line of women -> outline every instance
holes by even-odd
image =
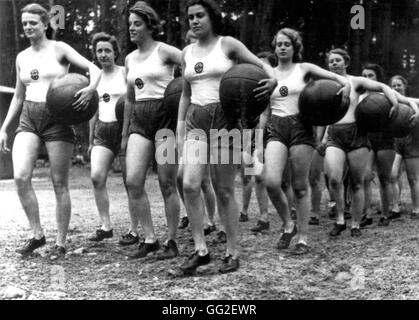
[[[224,274],[239,269],[238,230],[239,210],[235,195],[234,185],[237,169],[235,164],[208,160],[226,153],[233,159],[242,152],[229,139],[207,140],[214,128],[226,134],[233,127],[227,120],[220,103],[219,88],[222,75],[237,63],[250,63],[263,69],[269,77],[260,82],[254,93],[258,100],[270,100],[270,104],[260,117],[257,128],[265,131],[264,143],[256,143],[253,160],[264,164],[263,171],[256,177],[261,197],[261,221],[258,231],[268,228],[266,191],[283,223],[283,230],[276,247],[281,250],[289,248],[292,239],[296,236],[296,244],[290,251],[294,255],[309,253],[308,225],[319,223],[321,190],[319,184],[323,156],[330,194],[336,204],[337,217],[329,236],[337,236],[346,229],[342,183],[345,171],[349,169],[352,197],[351,236],[361,236],[360,227],[369,224],[371,217],[365,206],[364,185],[371,181],[372,156],[370,139],[355,123],[355,109],[362,96],[374,91],[382,92],[392,103],[394,113],[399,102],[407,103],[418,113],[415,101],[404,97],[406,84],[403,78],[392,78],[392,86],[398,93],[378,81],[378,73],[371,65],[364,70],[375,71],[375,76],[354,77],[346,73],[350,60],[349,55],[342,49],[332,49],[327,61],[329,71],[302,61],[303,46],[300,33],[286,27],[275,34],[272,42],[277,64],[274,68],[250,52],[243,43],[232,37],[221,36],[222,12],[212,0],[189,0],[186,7],[188,23],[195,39],[182,51],[155,39],[161,26],[158,14],[146,2],[138,1],[129,10],[129,38],[138,47],[125,58],[125,67],[114,64],[120,53],[115,37],[100,32],[92,40],[94,58],[102,68],[102,72],[67,45],[47,39],[48,13],[41,5],[31,4],[22,9],[22,25],[31,45],[16,58],[17,77],[16,92],[6,119],[0,131],[0,148],[7,153],[7,130],[14,118],[21,117],[13,148],[14,173],[19,196],[33,233],[32,237],[18,252],[25,257],[46,243],[40,223],[38,205],[31,181],[34,165],[42,141],[46,144],[51,164],[51,173],[57,200],[57,240],[54,255],[65,256],[65,241],[71,210],[68,188],[68,176],[74,136],[71,127],[55,123],[45,109],[46,90],[53,78],[67,72],[70,63],[89,71],[91,84],[79,92],[74,108],[84,108],[94,91],[98,91],[100,99],[98,112],[90,122],[90,138],[91,176],[96,204],[102,225],[88,240],[97,241],[113,237],[109,198],[106,186],[107,174],[115,157],[122,158],[124,183],[128,197],[130,226],[118,241],[123,246],[139,244],[128,257],[136,260],[157,251],[157,259],[171,259],[179,255],[177,240],[180,206],[178,187],[190,222],[194,246],[193,252],[179,267],[186,274],[194,272],[199,266],[208,264],[212,259],[205,238],[204,223],[205,211],[201,191],[209,183],[213,187],[217,209],[226,241],[226,251],[218,270]],[[393,206],[392,176],[398,175],[401,159],[405,161],[414,204],[414,217],[419,215],[419,166],[415,130],[411,134],[397,142],[398,155],[393,163],[394,151],[389,152],[392,139],[378,134],[373,152],[377,159],[382,200],[383,217],[380,223],[385,225]],[[342,105],[349,105],[346,115],[337,123],[323,129],[306,126],[299,117],[298,98],[310,78],[334,80],[341,85]],[[150,162],[160,145],[174,143],[183,160],[180,171],[177,164],[157,163],[158,180],[164,203],[167,225],[167,238],[161,247],[155,232],[145,183]],[[182,66],[183,88],[177,116],[163,104],[164,91],[173,78],[176,66]],[[116,101],[126,94],[123,121],[118,121],[116,114]],[[158,134],[163,129],[176,132],[176,141]],[[207,150],[207,163],[201,163],[195,150]],[[290,216],[294,201],[297,215],[296,223]],[[287,196],[286,181],[292,190],[294,200]],[[141,224],[145,241],[140,241],[138,230]],[[247,214],[246,207],[240,219],[246,222]],[[310,205],[310,184],[313,191]],[[197,139],[196,132],[203,133]]]

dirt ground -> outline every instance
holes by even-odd
[[[271,204],[270,207],[271,230],[267,233],[254,235],[248,230],[257,222],[257,204],[253,194],[250,210],[250,222],[240,223],[241,268],[236,273],[220,275],[218,271],[225,245],[213,243],[216,234],[208,235],[208,240],[212,261],[208,266],[200,267],[196,276],[190,277],[179,276],[177,268],[193,250],[189,229],[179,231],[179,241],[180,257],[169,261],[158,261],[152,256],[142,260],[127,260],[126,255],[130,249],[121,248],[117,243],[119,236],[128,229],[127,199],[120,174],[111,174],[108,181],[110,195],[112,218],[115,226],[113,239],[99,244],[93,244],[86,240],[100,223],[95,207],[89,175],[89,168],[74,166],[71,171],[70,185],[73,210],[68,241],[68,254],[64,260],[50,260],[45,253],[48,247],[54,245],[55,229],[55,200],[47,168],[37,168],[33,182],[38,196],[42,221],[49,244],[30,257],[23,259],[14,251],[28,238],[29,230],[27,221],[16,194],[13,181],[0,181],[0,298],[29,299],[263,299],[419,299],[418,241],[419,221],[412,221],[407,213],[386,228],[377,227],[378,216],[374,217],[374,225],[362,231],[362,238],[351,239],[349,229],[336,239],[331,239],[326,235],[334,223],[324,215],[319,226],[310,226],[310,254],[300,257],[289,256],[289,252],[279,252],[274,248],[280,234],[281,223]],[[165,224],[164,211],[156,175],[149,173],[146,185],[152,209],[152,214],[157,234],[161,242],[165,240]],[[405,181],[402,200],[409,203],[408,187]],[[240,179],[237,175],[237,199],[241,199]],[[376,186],[374,192],[374,204],[379,199]],[[324,196],[323,210],[327,200]]]

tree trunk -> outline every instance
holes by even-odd
[[[180,29],[181,35],[180,35],[182,46],[183,47],[185,43],[185,38],[186,34],[189,29],[189,27],[187,23],[187,14],[185,10],[187,2],[186,0],[179,0],[179,13],[180,25]]]
[[[372,1],[370,0],[365,0],[364,9],[365,7],[365,30],[363,31],[362,44],[362,55],[361,57],[363,62],[369,61],[370,57],[370,47],[372,32]]]
[[[16,2],[14,1],[12,1],[13,14],[14,28],[14,36],[15,48],[16,52],[20,52],[19,35],[19,29],[20,25],[19,21],[20,21],[19,13],[16,6]]]
[[[111,28],[110,27],[111,20],[110,18],[109,9],[111,5],[111,1],[109,0],[100,0],[100,19],[101,31],[108,33],[110,33]]]
[[[389,69],[390,54],[391,48],[390,49],[391,35],[391,0],[383,0],[383,16],[382,33],[383,47],[382,45],[383,55],[382,60],[383,66],[385,70]]]
[[[126,0],[116,0],[117,18],[117,23],[118,27],[117,38],[119,45],[120,45],[121,53],[117,61],[117,64],[124,65],[124,59],[128,52],[128,10],[127,5],[128,5]]]

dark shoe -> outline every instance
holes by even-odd
[[[309,249],[307,245],[303,243],[297,243],[296,246],[289,252],[293,255],[303,255],[309,253]]]
[[[155,242],[151,244],[143,242],[140,243],[136,251],[132,254],[128,256],[131,259],[135,259],[142,258],[146,257],[149,253],[157,251],[160,249],[159,241],[157,239]]]
[[[162,260],[171,259],[177,256],[178,256],[179,253],[176,242],[174,240],[170,240],[166,243],[168,244],[163,245],[163,252],[159,253],[157,256],[157,260]]]
[[[410,217],[412,220],[418,220],[419,218],[419,213],[413,212],[411,212]]]
[[[34,250],[46,244],[46,240],[44,235],[41,239],[38,239],[32,238],[26,241],[26,243],[20,248],[15,251],[25,257],[30,255]]]
[[[102,229],[98,229],[97,231],[96,229],[96,234],[89,238],[88,240],[91,241],[98,242],[108,238],[112,238],[113,236],[113,229],[106,231]]]
[[[211,261],[210,256],[208,252],[205,256],[200,256],[197,251],[189,257],[188,260],[183,263],[180,267],[181,270],[185,273],[191,273],[195,271],[197,267],[208,264]]]
[[[335,223],[333,228],[329,233],[329,235],[333,237],[338,236],[339,236],[342,231],[346,230],[346,224],[339,224]]]
[[[206,236],[215,231],[216,231],[216,226],[214,225],[210,225],[206,228],[204,228],[204,235]]]
[[[372,218],[368,218],[365,214],[364,217],[363,215],[360,223],[360,227],[363,228],[369,225],[372,225],[373,224],[373,220]]]
[[[244,212],[240,212],[239,222],[247,222],[249,220],[248,215],[243,213]]]
[[[231,255],[229,256],[224,258],[221,266],[219,270],[219,272],[223,274],[232,272],[236,271],[239,267],[239,259],[233,259]]]
[[[188,226],[189,222],[189,221],[188,217],[185,216],[184,218],[183,216],[180,222],[180,224],[178,228],[180,229],[184,229]]]
[[[296,219],[297,221],[297,215],[296,210],[297,209],[293,208],[291,210],[291,219],[295,221]]]
[[[337,215],[337,212],[336,205],[332,205],[334,206],[331,206],[329,211],[328,214],[329,218],[331,219],[335,219]]]
[[[227,241],[226,233],[223,231],[219,231],[216,236],[216,242],[219,243],[226,243]]]
[[[270,228],[270,224],[268,220],[268,222],[261,221],[263,220],[258,220],[258,221],[255,227],[251,228],[251,232],[256,232],[254,233],[262,232],[264,230],[268,230]]]
[[[314,216],[310,217],[309,224],[310,225],[319,225],[319,219],[316,217],[312,217]]]
[[[402,217],[401,216],[400,212],[390,211],[390,212],[387,218],[390,220],[398,219]]]
[[[120,241],[119,239],[119,244],[123,246],[126,246],[134,244],[139,242],[139,237],[138,235],[134,235],[130,232],[127,233],[121,236]]]
[[[66,249],[62,246],[54,245],[54,246],[50,251],[49,249],[48,255],[51,260],[55,260],[56,259],[65,257],[66,251]]]
[[[297,228],[295,224],[293,230],[291,233],[283,233],[281,237],[278,242],[277,247],[279,250],[286,249],[288,248],[292,238],[297,234]]]
[[[379,221],[377,225],[381,227],[389,226],[389,222],[388,218],[382,217],[379,220]]]
[[[361,237],[361,233],[360,228],[351,228],[351,237]]]

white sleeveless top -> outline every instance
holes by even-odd
[[[276,67],[274,70],[278,84],[271,97],[271,106],[272,114],[276,116],[282,117],[294,115],[299,113],[298,104],[299,97],[301,92],[304,88],[306,84],[304,80],[304,75],[301,69],[301,64],[299,63],[295,65],[294,69],[288,77],[284,79],[279,79],[279,72]]]
[[[117,71],[111,75],[106,75],[102,73],[101,79],[98,85],[97,90],[99,97],[99,111],[98,115],[100,120],[103,122],[113,122],[117,121],[115,111],[115,107],[117,102],[120,97],[126,93],[126,82],[124,68],[116,65]]]
[[[216,44],[210,53],[204,57],[200,58],[193,57],[192,51],[196,44],[195,43],[188,46],[185,53],[185,61],[186,65],[184,75],[185,79],[190,83],[191,89],[191,103],[202,106],[209,104],[220,102],[219,93],[219,88],[222,77],[226,71],[232,67],[235,63],[225,55],[221,48],[221,44],[223,37],[220,37]]]
[[[127,80],[129,84],[133,85],[135,92],[135,100],[140,101],[156,99],[162,99],[166,88],[170,81],[174,79],[174,65],[165,64],[159,56],[159,49],[163,43],[158,43],[154,50],[147,59],[140,63],[136,62],[131,59],[128,60],[128,71]]]
[[[26,87],[25,100],[36,102],[45,102],[48,88],[53,79],[64,74],[68,73],[68,65],[66,66],[59,63],[56,56],[55,47],[56,42],[54,41],[40,54],[33,51],[32,48],[28,48],[21,53],[19,57],[19,62],[20,74],[18,75],[20,79]]]

